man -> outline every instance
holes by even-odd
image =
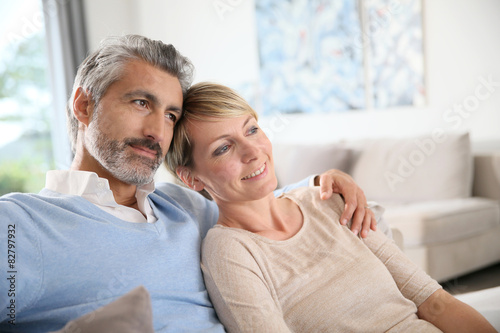
[[[199,265],[201,240],[216,221],[218,213],[216,205],[194,192],[172,184],[153,184],[153,175],[163,161],[170,144],[176,121],[181,117],[183,95],[191,83],[193,66],[171,46],[139,36],[125,36],[105,40],[97,51],[90,55],[79,68],[68,107],[69,130],[75,156],[69,171],[48,171],[45,188],[38,194],[11,194],[0,198],[0,243],[3,250],[9,249],[9,257],[0,263],[2,286],[0,304],[2,311],[0,331],[49,331],[59,329],[69,321],[97,309],[140,285],[144,285],[151,295],[155,331],[223,331],[207,295]],[[373,222],[373,213],[364,211],[366,200],[362,192],[347,175],[333,170],[321,176],[325,199],[333,190],[342,192],[348,204],[342,219],[349,219],[356,209],[354,229],[359,230],[363,221],[362,235],[366,233]]]

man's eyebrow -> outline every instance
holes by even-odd
[[[166,110],[171,111],[178,114],[178,118],[180,118],[182,116],[183,112],[182,113],[182,108],[178,107],[174,105],[173,105],[166,107]]]
[[[125,99],[135,98],[139,98],[141,97],[150,101],[155,104],[159,104],[159,101],[157,97],[151,93],[147,91],[143,90],[135,90],[133,91],[128,92],[122,97]]]
[[[152,103],[156,105],[159,105],[160,103],[159,99],[153,94],[147,91],[143,90],[136,90],[126,93],[123,97],[124,99],[139,98],[143,98],[150,101]],[[179,116],[182,115],[182,108],[178,106],[174,105],[169,105],[166,107],[166,111],[167,110],[175,112],[179,114]]]

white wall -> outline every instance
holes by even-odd
[[[213,6],[219,1],[195,0],[180,1],[176,0],[86,0],[85,6],[89,40],[91,49],[96,48],[101,39],[108,35],[119,35],[129,33],[141,34],[153,39],[160,39],[165,42],[173,44],[182,54],[186,56],[196,65],[196,81],[207,80],[214,80],[229,85],[241,82],[245,80],[255,80],[258,73],[258,60],[256,34],[254,27],[253,10],[253,0],[228,0],[233,2],[237,1],[241,3],[231,11],[220,12]]]
[[[424,0],[425,55],[428,102],[424,108],[402,108],[386,110],[372,110],[292,116],[276,115],[261,119],[261,124],[275,141],[332,141],[342,138],[361,138],[377,136],[405,136],[429,132],[437,128],[448,130],[469,130],[474,141],[500,141],[500,0]],[[194,62],[197,69],[196,81],[212,80],[229,85],[248,79],[255,79],[258,74],[258,58],[255,34],[253,0],[106,0],[87,0],[85,4],[91,48],[96,47],[100,39],[109,34],[138,33],[173,44]],[[484,80],[494,81],[492,85],[484,85]]]

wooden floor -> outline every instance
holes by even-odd
[[[485,289],[500,286],[500,263],[472,273],[441,283],[441,284],[445,290],[454,295]]]

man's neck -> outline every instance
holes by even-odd
[[[88,163],[84,163],[82,159],[75,157],[71,166],[70,170],[76,170],[83,171],[94,172],[101,178],[107,179],[111,190],[117,204],[130,207],[132,208],[139,209],[138,206],[136,196],[137,186],[125,183],[117,179],[99,164],[95,165],[92,165]]]
[[[139,210],[137,202],[136,194],[137,190],[137,186],[124,183],[114,178],[104,177],[98,174],[100,177],[108,179],[109,185],[114,197],[116,202],[120,205],[127,206]]]

